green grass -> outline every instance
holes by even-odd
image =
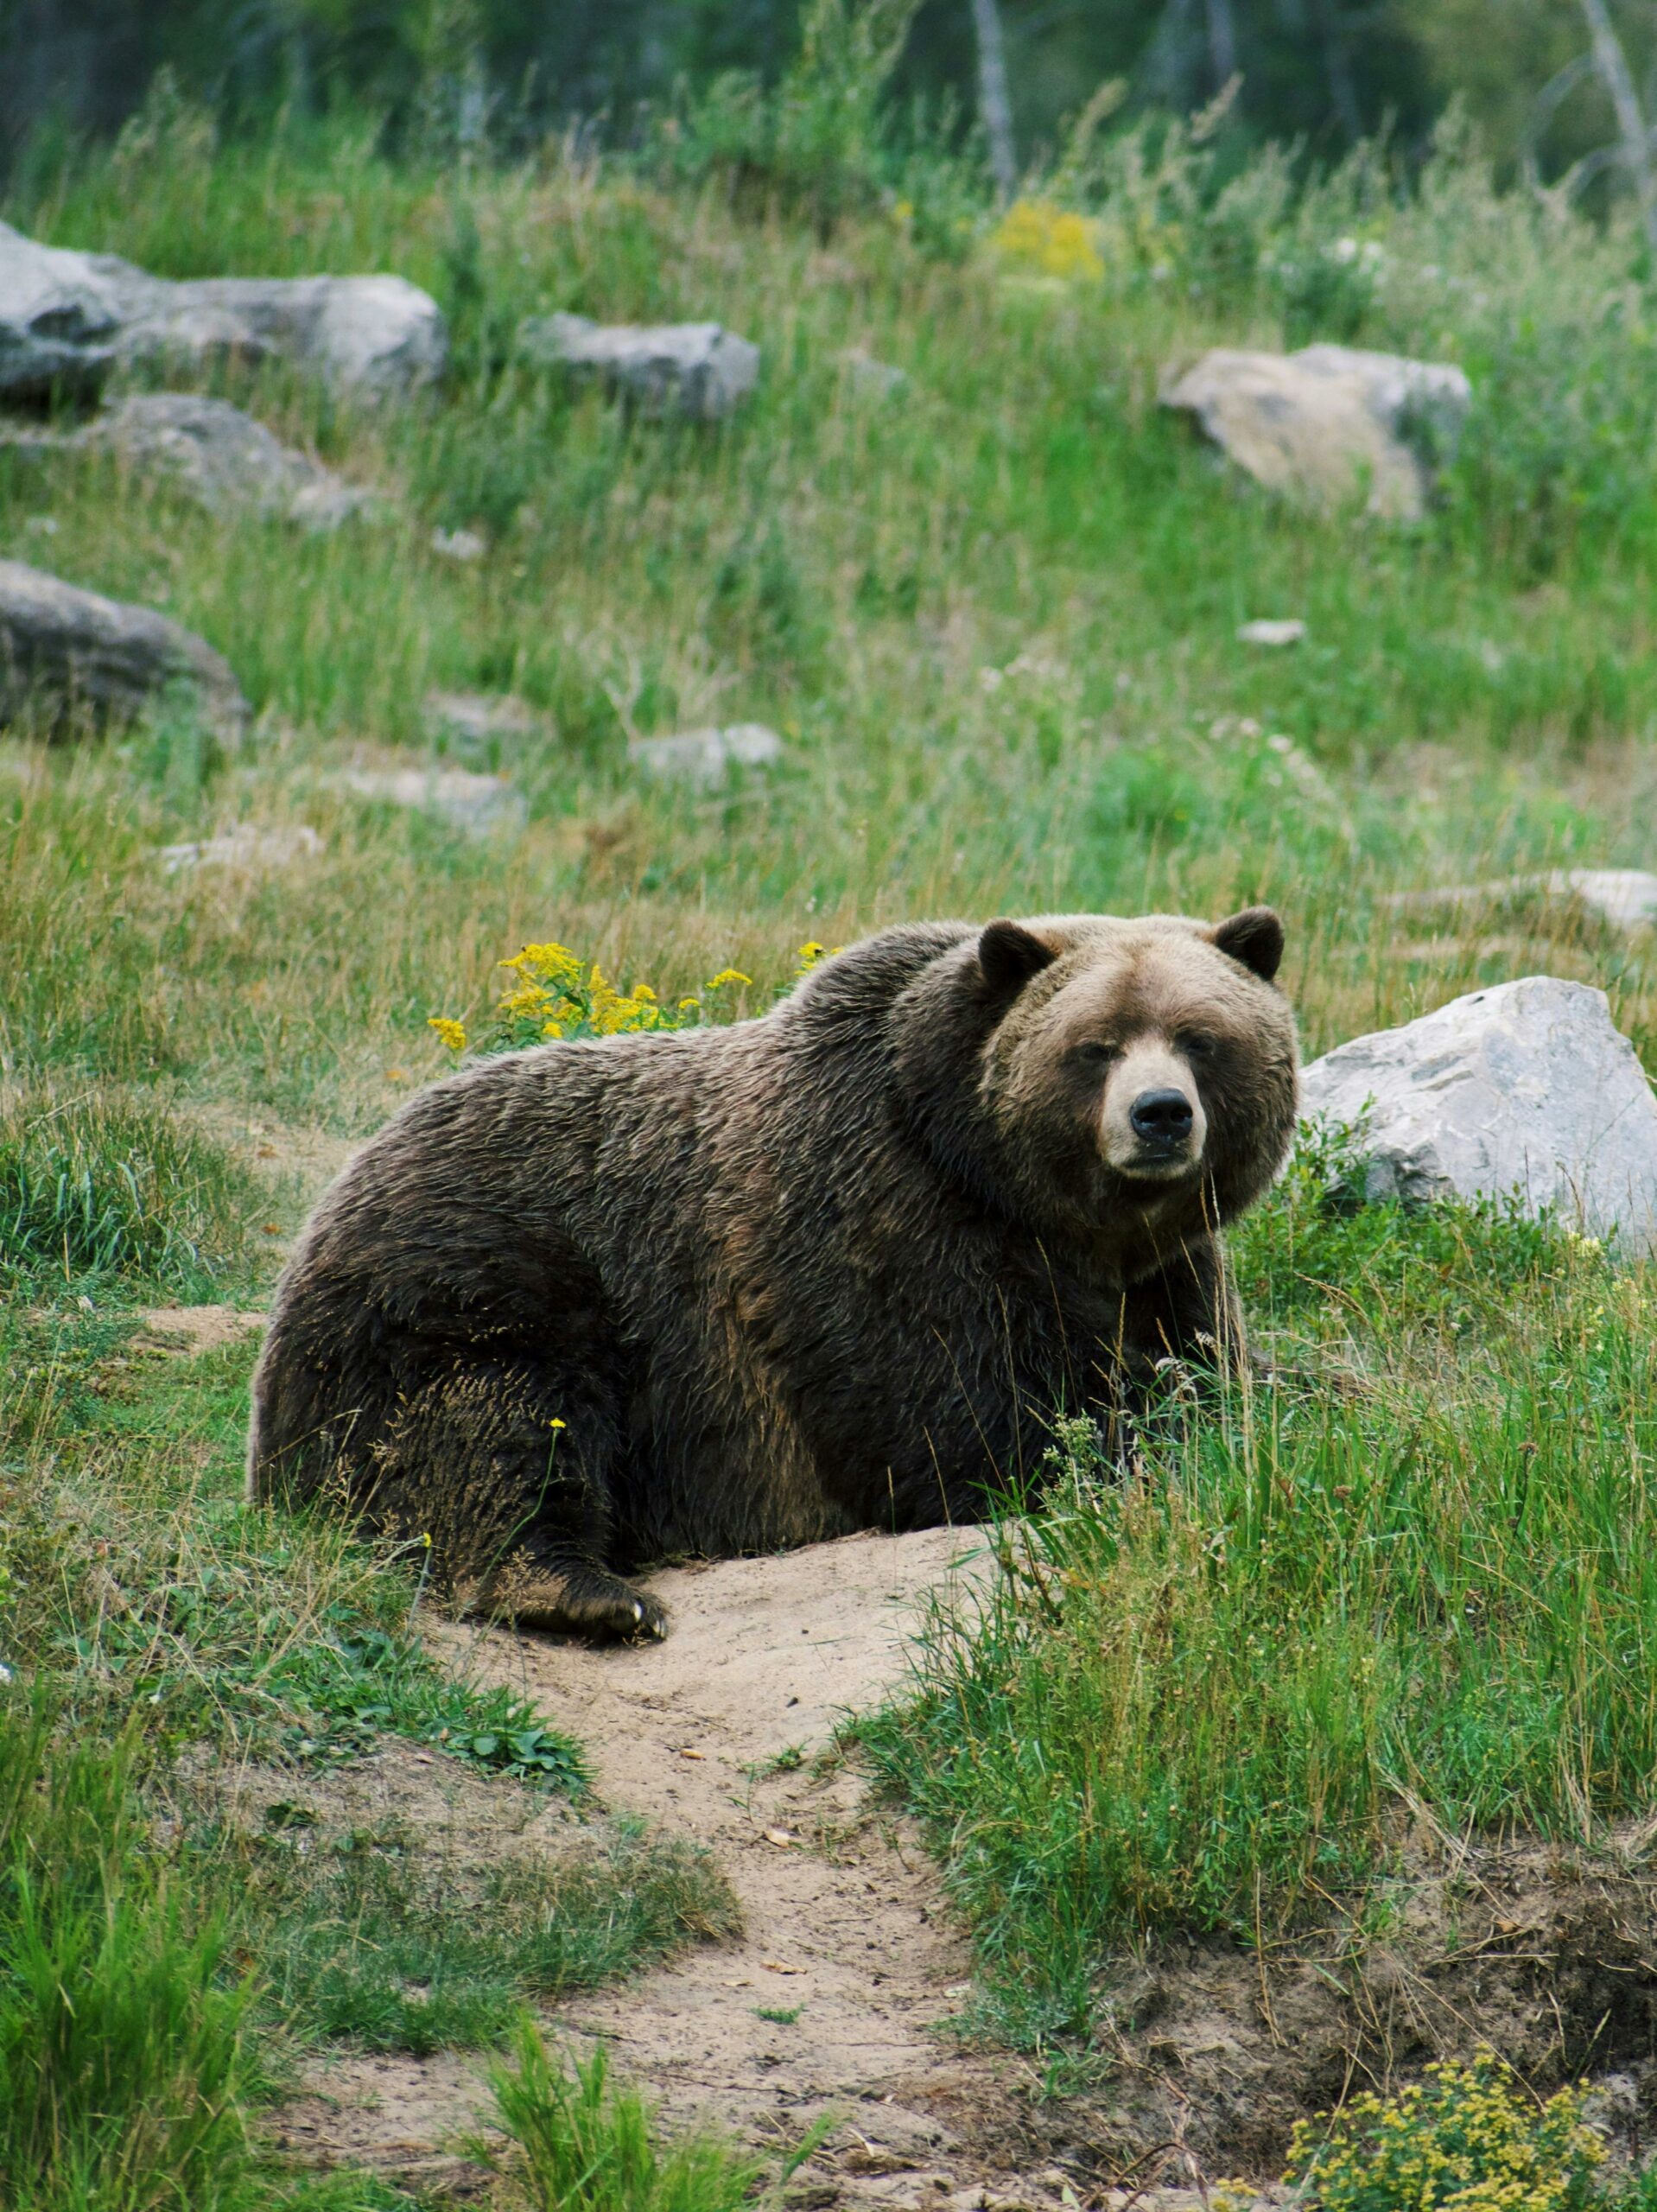
[[[94,1085],[79,1092],[37,1090],[0,1101],[0,1269],[29,1285],[87,1296],[117,1281],[130,1289],[187,1299],[223,1298],[247,1283],[252,1217],[260,1195],[244,1162],[151,1101],[108,1095]]]
[[[937,1617],[922,1643],[918,1699],[864,1726],[875,1764],[922,1809],[973,1926],[1000,2018],[1021,2037],[1092,2032],[1111,1963],[1147,1932],[1220,1931],[1250,1943],[1358,1891],[1391,1865],[1400,1807],[1455,1833],[1527,1829],[1597,1841],[1609,1819],[1647,1807],[1657,1783],[1657,1498],[1651,1491],[1657,1354],[1652,1272],[1615,1275],[1596,1247],[1482,1211],[1346,1213],[1305,1174],[1275,1195],[1241,1241],[1240,1270],[1267,1269],[1315,1368],[1194,1409],[1176,1395],[1146,1430],[1143,1478],[1122,1484],[1083,1423],[1060,1431],[1045,1511],[998,1540],[1009,1572],[982,1610]]]
[[[498,2066],[490,2076],[497,2116],[516,2145],[508,2159],[483,2142],[478,2152],[511,2179],[511,2201],[538,2212],[738,2212],[754,2202],[759,2184],[769,2182],[762,2202],[778,2205],[784,2185],[828,2130],[821,2121],[779,2158],[754,2158],[740,2152],[724,2138],[703,2131],[663,2141],[649,2104],[634,2090],[613,2080],[606,2051],[600,2045],[586,2059],[550,2055],[534,2024],[525,2021],[515,2042],[515,2069]]]
[[[14,1700],[0,1706],[0,2161],[9,2206],[29,2212],[141,2212],[183,2204],[202,2212],[248,2204],[251,2157],[243,2101],[257,2083],[245,2031],[251,1986],[229,1967],[230,1921],[221,1899],[205,1901],[169,1873],[149,1835],[134,1789],[131,1747],[55,1744],[50,1705],[31,1711]]]
[[[347,1836],[321,1870],[289,1850],[287,1865],[264,1870],[255,1910],[269,1932],[263,1961],[270,1999],[282,2017],[304,2019],[314,2033],[371,2049],[426,2053],[444,2048],[483,2049],[506,2040],[526,1999],[549,2000],[638,1970],[695,1940],[727,1939],[740,1932],[733,1892],[706,1854],[680,1839],[645,1837],[621,1830],[600,1841],[583,1836],[560,1858],[507,1858],[467,1881],[440,1861],[421,1860],[411,1836]]]

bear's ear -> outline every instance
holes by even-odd
[[[978,941],[977,955],[981,975],[991,992],[997,997],[1012,997],[1056,957],[1054,950],[1030,931],[1013,920],[1002,918],[992,922],[984,928]]]
[[[1212,933],[1212,941],[1219,950],[1243,964],[1262,980],[1271,982],[1279,970],[1286,942],[1282,923],[1274,910],[1266,906],[1254,906],[1241,911],[1216,925]]]

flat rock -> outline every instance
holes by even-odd
[[[714,321],[657,326],[602,326],[584,316],[558,313],[527,320],[518,327],[518,348],[524,357],[539,365],[557,367],[578,380],[595,380],[626,398],[645,416],[682,416],[705,422],[728,416],[757,385],[760,363],[760,348]]]
[[[54,390],[95,391],[116,367],[136,363],[206,368],[227,359],[291,359],[342,391],[403,393],[438,377],[447,359],[447,329],[430,296],[395,275],[166,281],[114,256],[43,245],[0,222],[0,397],[44,397]]]
[[[772,765],[784,756],[784,741],[775,732],[760,724],[742,724],[722,728],[699,728],[664,737],[635,740],[628,745],[628,759],[651,777],[681,779],[711,787],[725,783],[733,766],[757,767]]]
[[[176,684],[194,690],[207,723],[222,743],[233,748],[244,732],[250,711],[228,663],[195,634],[152,609],[106,598],[18,562],[0,560],[0,723],[16,720],[54,736],[72,735],[80,727],[117,725],[131,721]]]
[[[505,778],[459,768],[429,766],[359,765],[341,772],[336,781],[360,798],[435,815],[471,836],[486,836],[501,830],[520,828],[527,818],[526,802]]]
[[[1615,1029],[1603,992],[1574,982],[1535,976],[1466,995],[1403,1027],[1361,1037],[1337,1048],[1302,1071],[1302,1116],[1346,1126],[1365,1121],[1366,1197],[1419,1202],[1451,1195],[1469,1198],[1514,1197],[1530,1216],[1551,1208],[1569,1225],[1616,1243],[1628,1256],[1657,1252],[1657,1101],[1629,1040]]]
[[[1561,870],[1395,894],[1385,903],[1400,911],[1489,907],[1516,899],[1537,897],[1574,903],[1609,926],[1628,930],[1657,926],[1657,874],[1635,869],[1578,869]]]
[[[324,853],[324,842],[315,830],[305,823],[263,829],[251,825],[241,825],[208,839],[178,843],[156,849],[165,874],[170,876],[197,868],[220,868],[250,874],[278,871]]]
[[[1368,512],[1394,519],[1415,519],[1425,511],[1435,460],[1452,449],[1471,399],[1471,386],[1460,367],[1321,343],[1288,355],[1232,349],[1214,349],[1163,390],[1164,404],[1190,413],[1228,457],[1266,486],[1312,507],[1338,507],[1364,492]]]
[[[513,694],[488,694],[432,690],[422,703],[422,715],[428,731],[460,748],[483,753],[521,745],[543,733],[548,720],[528,702]]]

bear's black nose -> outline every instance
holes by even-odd
[[[1171,1088],[1145,1091],[1134,1100],[1128,1116],[1134,1134],[1146,1141],[1171,1147],[1186,1141],[1190,1135],[1194,1116],[1192,1103],[1183,1091]]]

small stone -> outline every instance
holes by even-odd
[[[1307,624],[1299,618],[1250,620],[1240,626],[1235,633],[1238,642],[1271,648],[1286,647],[1302,643],[1307,635]]]
[[[344,771],[335,780],[359,797],[439,816],[468,835],[483,837],[501,830],[521,828],[527,817],[526,803],[505,778],[462,769],[389,766],[358,766]]]
[[[1364,1125],[1365,1197],[1417,1203],[1444,1197],[1512,1198],[1531,1217],[1552,1209],[1566,1226],[1614,1243],[1620,1255],[1642,1256],[1657,1251],[1657,1101],[1629,1040],[1614,1027],[1604,993],[1575,982],[1536,976],[1465,995],[1411,1024],[1353,1039],[1302,1071],[1302,1116],[1343,1126]]]
[[[423,702],[423,721],[430,734],[461,748],[482,754],[541,735],[548,722],[529,702],[513,695],[432,691]]]
[[[225,401],[190,394],[162,393],[131,396],[63,443],[106,449],[139,470],[168,476],[207,512],[223,516],[245,511],[276,516],[312,531],[328,531],[371,505],[371,495],[280,442],[265,426]]]
[[[461,528],[450,531],[439,528],[433,531],[431,541],[433,550],[441,556],[464,563],[474,563],[484,558],[489,550],[486,539],[469,529]]]
[[[528,319],[518,327],[517,345],[524,358],[542,365],[559,368],[577,381],[594,380],[628,400],[644,416],[657,417],[675,414],[705,422],[729,416],[758,383],[760,348],[715,322],[649,326],[603,326],[581,315],[559,313]]]
[[[848,381],[854,391],[877,400],[891,398],[904,391],[911,381],[905,371],[881,361],[860,346],[844,349],[839,358]]]
[[[299,824],[263,830],[248,824],[206,840],[179,843],[158,849],[157,855],[168,877],[196,868],[219,868],[251,873],[276,871],[322,855],[326,849],[321,836],[309,825]]]
[[[757,723],[727,727],[700,728],[665,737],[636,740],[628,745],[628,760],[654,777],[683,779],[708,787],[724,784],[733,766],[758,767],[773,765],[784,756],[784,741],[774,731]]]
[[[1563,870],[1394,894],[1382,903],[1397,911],[1482,908],[1535,896],[1574,903],[1607,925],[1625,930],[1657,926],[1657,874],[1636,869],[1578,869]]]

